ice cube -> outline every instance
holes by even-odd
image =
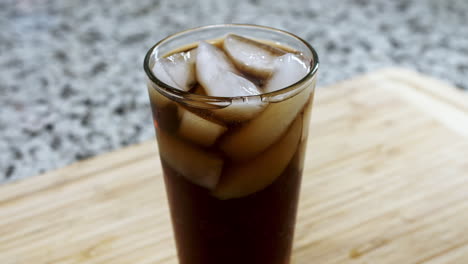
[[[172,87],[181,89],[173,80],[168,73],[165,68],[165,64],[161,62],[165,59],[164,58],[160,58],[158,59],[157,59],[154,65],[152,70],[154,75],[161,81],[168,85]]]
[[[228,123],[241,122],[252,119],[262,111],[267,103],[262,102],[260,98],[252,97],[254,98],[247,98],[243,100],[233,100],[231,104],[224,108],[211,110],[213,114],[222,120]]]
[[[156,61],[153,67],[153,74],[160,80],[171,87],[185,91],[187,91],[196,83],[195,70],[195,65],[196,49],[185,52],[176,53],[167,57],[159,58]],[[160,93],[152,84],[148,84],[151,100],[155,102],[155,104],[161,107],[167,106],[172,101]],[[183,115],[184,109],[178,109],[179,116]]]
[[[225,37],[223,45],[224,49],[237,68],[254,76],[262,78],[266,78],[270,76],[274,70],[274,60],[285,53],[283,50],[240,36],[232,34]]]
[[[292,53],[288,53],[284,55],[277,58],[274,62],[274,71],[271,77],[268,81],[264,87],[264,92],[272,92],[284,88],[297,82],[303,78],[308,73],[309,67],[307,63],[298,56]]]
[[[257,117],[249,122],[239,130],[223,138],[220,147],[229,157],[235,160],[246,160],[254,157],[269,147],[281,137],[292,123],[307,102],[310,97],[309,90],[307,89],[283,101],[269,104],[264,111],[260,113]]]
[[[214,46],[205,42],[200,42],[197,49],[196,68],[196,74],[198,81],[204,88],[207,94],[211,96],[229,97],[240,96],[258,95],[260,92],[254,83],[251,82],[247,79],[239,75],[237,70],[232,64],[227,57],[221,50]]]
[[[172,79],[182,90],[187,91],[196,83],[195,72],[195,64],[196,50],[190,50],[192,51],[177,53],[165,58],[161,59],[161,63],[163,64],[164,68],[168,74]]]
[[[302,116],[298,116],[285,134],[280,139],[264,152],[254,159],[248,161],[243,164],[239,164],[225,170],[225,173],[221,176],[221,180],[212,193],[216,197],[220,199],[229,199],[243,197],[252,194],[265,188],[274,182],[283,172],[286,168],[296,152],[301,137],[302,127]]]
[[[192,51],[176,53],[170,56],[157,59],[153,68],[153,72],[155,76],[165,83],[173,87],[184,91],[188,91],[196,82],[195,73],[195,64],[196,50],[190,50]]]
[[[217,184],[223,167],[223,161],[221,158],[214,154],[207,152],[181,140],[162,130],[158,130],[157,133],[158,143],[161,157],[169,166],[191,182],[198,185],[212,190]]]
[[[184,109],[181,115],[181,119],[179,129],[179,134],[183,137],[199,145],[206,147],[211,146],[215,142],[217,138],[225,132],[227,128],[224,126],[211,121],[205,119],[189,111]]]

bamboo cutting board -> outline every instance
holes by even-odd
[[[405,70],[389,69],[340,83],[326,89],[318,89],[314,107],[296,233],[294,258],[296,264],[323,263],[382,263],[386,264],[405,263],[468,263],[468,96],[441,82]],[[76,264],[80,263],[145,264],[162,264],[177,263],[158,155],[155,141],[150,141],[85,161],[33,178],[0,187],[0,264]]]

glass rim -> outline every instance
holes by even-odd
[[[190,101],[198,101],[208,103],[219,103],[228,102],[230,103],[234,100],[247,100],[255,98],[261,98],[261,99],[274,97],[282,95],[298,89],[298,94],[302,89],[297,88],[301,84],[315,77],[317,73],[319,65],[319,59],[316,51],[313,46],[303,39],[296,35],[287,31],[271,27],[252,24],[240,24],[233,23],[229,24],[217,24],[201,26],[188,29],[172,34],[160,40],[149,49],[145,56],[143,66],[147,76],[151,81],[157,85],[157,90],[172,99]],[[311,68],[305,76],[293,84],[271,92],[263,93],[257,95],[239,96],[226,97],[203,95],[193,93],[173,87],[158,79],[154,74],[149,64],[152,56],[155,49],[174,38],[194,31],[213,28],[230,28],[228,27],[258,28],[273,31],[287,35],[299,41],[307,47],[312,54],[312,59]]]

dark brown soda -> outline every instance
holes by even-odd
[[[286,169],[273,184],[262,190],[246,197],[226,200],[220,200],[212,196],[209,191],[188,181],[163,162],[164,175],[167,193],[171,209],[172,220],[179,256],[180,264],[288,264],[294,231],[296,211],[301,177],[301,172],[298,166],[300,157],[297,153]]]
[[[162,160],[166,190],[170,205],[172,221],[179,258],[179,264],[289,264],[293,237],[302,171],[301,165],[303,162],[306,139],[302,139],[297,147],[296,152],[286,168],[274,182],[265,188],[254,193],[243,197],[223,200],[213,196],[211,191],[191,182]],[[185,141],[176,135],[178,123],[177,110],[175,103],[170,104],[161,108],[152,99],[151,103],[156,131],[163,130],[174,136],[179,140]],[[309,121],[304,119],[307,109],[311,107],[312,95],[310,100],[296,118],[301,118],[303,126],[308,125]],[[210,111],[193,108],[189,110],[201,115],[208,119],[213,118],[204,115]],[[225,164],[221,177],[234,163],[224,156]],[[226,125],[229,131],[237,129],[243,124],[231,123]],[[255,80],[244,72],[246,77],[258,84],[262,84],[262,80]],[[216,143],[209,151],[216,153]],[[222,46],[217,43],[218,48]]]

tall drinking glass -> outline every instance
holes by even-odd
[[[318,57],[311,45],[295,35],[281,30],[256,25],[216,25],[192,29],[175,34],[160,41],[148,51],[144,63],[160,156],[180,264],[289,264],[290,259],[299,193],[318,63]],[[154,74],[153,68],[157,59],[182,51],[192,50],[192,57],[199,41],[210,41],[219,45],[227,34],[234,34],[261,41],[272,46],[301,55],[310,63],[307,74],[292,85],[258,95],[223,97],[208,96],[190,91],[181,90]]]

